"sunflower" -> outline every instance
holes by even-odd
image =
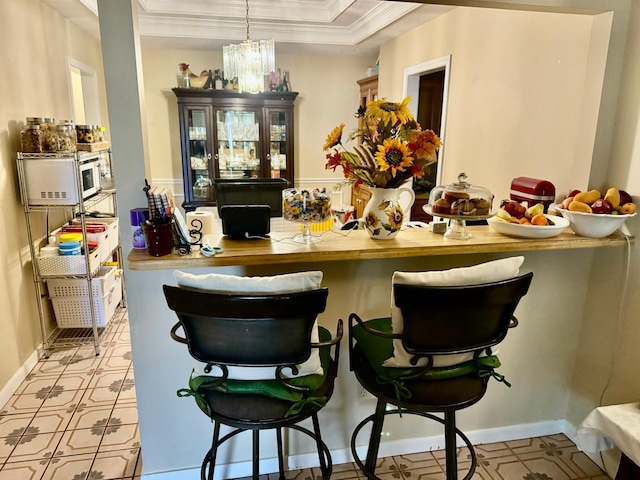
[[[392,125],[393,126],[398,124],[402,125],[413,120],[413,116],[407,107],[411,97],[407,96],[401,103],[391,102],[387,102],[385,97],[380,100],[367,102],[366,116],[372,118],[379,118],[383,123]]]
[[[323,151],[326,151],[333,147],[341,143],[341,138],[345,124],[343,123],[333,129],[327,137],[323,147]]]
[[[389,226],[391,227],[391,231],[396,231],[400,229],[402,225],[403,217],[404,215],[402,209],[399,205],[396,205],[387,211],[386,211],[389,221]]]
[[[378,150],[375,155],[376,161],[380,168],[380,171],[386,171],[390,169],[393,177],[395,177],[397,172],[404,172],[406,168],[410,168],[413,163],[413,158],[411,157],[411,153],[406,144],[394,138],[389,139],[385,139],[382,145],[378,145]]]

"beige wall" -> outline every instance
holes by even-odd
[[[41,342],[41,338],[25,224],[17,186],[16,155],[20,148],[19,131],[26,116],[46,116],[61,119],[73,118],[67,80],[67,54],[95,69],[102,85],[102,62],[98,41],[88,36],[37,0],[3,0],[0,4],[0,43],[3,47],[3,65],[0,71],[0,204],[0,221],[3,226],[0,236],[0,306],[0,391],[20,369]],[[44,217],[40,216],[36,235],[44,235]],[[102,114],[106,123],[106,108]]]
[[[589,16],[468,8],[460,7],[385,44],[381,49],[380,94],[389,98],[401,98],[403,91],[403,69],[451,54],[449,97],[443,155],[443,184],[455,181],[460,172],[466,172],[471,182],[491,188],[497,199],[508,198],[510,182],[516,176],[526,176],[551,180],[559,192],[588,185],[590,157],[576,154],[582,140],[593,143],[596,128],[594,123],[586,140],[579,127],[582,113],[593,16]],[[601,78],[605,59],[600,56],[593,60],[598,65]]]
[[[346,133],[357,126],[354,116],[358,106],[359,88],[356,81],[364,76],[368,66],[375,62],[375,58],[347,56],[293,55],[278,54],[276,45],[276,64],[283,70],[289,70],[292,90],[299,92],[295,105],[295,178],[310,182],[315,180],[339,182],[341,175],[324,169],[326,161],[322,147],[327,134],[340,123],[347,123]],[[179,128],[176,97],[171,90],[177,83],[178,63],[189,63],[192,71],[197,74],[206,69],[222,68],[222,52],[185,51],[144,48],[142,52],[152,177],[155,181],[182,180]]]

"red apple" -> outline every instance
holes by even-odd
[[[591,205],[592,212],[595,214],[609,214],[613,211],[613,207],[609,201],[603,199],[599,199],[594,202]]]
[[[581,193],[581,190],[575,189],[573,190],[571,190],[565,197],[565,199],[570,197],[574,197],[578,194]]]
[[[620,198],[620,205],[624,205],[626,203],[632,203],[633,201],[631,195],[626,192],[627,191],[619,190]]]
[[[526,212],[526,208],[518,202],[514,200],[502,200],[500,207],[504,210],[510,215],[518,219],[524,217]]]

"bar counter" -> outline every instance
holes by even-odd
[[[132,250],[128,255],[126,283],[135,294],[128,298],[139,423],[145,477],[163,480],[198,478],[201,460],[210,446],[212,426],[191,398],[179,398],[175,391],[186,386],[194,363],[186,347],[172,340],[169,332],[177,320],[161,294],[163,285],[174,285],[173,270],[178,269],[194,274],[220,273],[247,276],[264,276],[319,269],[329,293],[326,309],[318,318],[319,324],[334,332],[339,319],[346,320],[353,311],[365,319],[390,315],[391,279],[395,271],[425,271],[467,266],[516,254],[526,257],[520,273],[535,272],[530,291],[517,308],[519,324],[500,346],[501,373],[513,384],[510,389],[496,382],[490,386],[487,397],[460,415],[459,427],[479,443],[567,432],[566,416],[585,308],[601,310],[602,325],[609,326],[610,313],[619,309],[619,289],[601,288],[588,290],[587,282],[594,267],[602,278],[624,278],[628,240],[620,233],[601,239],[576,236],[570,229],[551,239],[531,240],[505,237],[486,226],[467,226],[472,238],[464,241],[447,239],[424,228],[407,228],[393,240],[371,240],[365,230],[312,232],[323,237],[319,243],[297,245],[291,238],[301,230],[298,224],[272,222],[270,238],[233,241],[218,233],[208,237],[210,244],[224,249],[213,257],[205,257],[196,250],[188,255],[150,256],[147,250]],[[320,413],[321,431],[336,464],[351,462],[350,437],[355,425],[375,411],[375,399],[363,392],[349,368],[347,338],[341,344],[339,371],[333,398]],[[408,422],[393,418],[386,425],[380,452],[381,457],[442,448],[442,430],[437,422]],[[240,478],[251,474],[251,436],[241,435],[220,454],[224,465],[215,471],[218,478]],[[286,463],[289,469],[316,467],[315,445],[294,431],[287,431]],[[260,442],[264,460],[261,473],[277,471],[275,439],[269,434]]]
[[[515,252],[606,247],[620,247],[626,245],[626,239],[621,233],[617,232],[605,238],[593,238],[578,236],[568,228],[558,236],[546,239],[530,239],[506,237],[487,226],[468,226],[472,238],[468,240],[451,240],[422,228],[409,228],[402,230],[394,240],[372,240],[364,230],[311,232],[315,235],[322,235],[321,241],[311,244],[299,244],[292,241],[293,232],[273,231],[267,239],[233,240],[219,234],[209,236],[210,244],[222,247],[223,252],[207,258],[194,249],[192,253],[185,255],[174,254],[160,257],[151,257],[145,249],[133,249],[128,256],[128,267],[132,270],[147,270],[208,267],[241,266],[314,262],[379,259],[468,254]]]

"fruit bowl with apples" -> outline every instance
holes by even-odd
[[[490,227],[503,235],[512,237],[537,239],[550,238],[558,235],[564,231],[569,225],[569,221],[565,218],[544,213],[544,205],[541,203],[528,207],[514,200],[503,200],[500,207],[495,215],[487,220]]]
[[[550,207],[559,213],[570,222],[571,229],[578,235],[595,238],[602,238],[610,235],[623,226],[626,220],[636,215],[636,206],[631,197],[627,192],[610,187],[603,196],[598,190],[591,190],[584,192],[577,190],[570,192],[561,204]]]

